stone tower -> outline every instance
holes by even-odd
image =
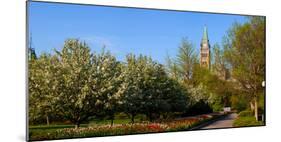
[[[204,29],[203,36],[200,46],[201,46],[200,51],[200,65],[201,67],[205,67],[209,69],[210,69],[210,46],[208,37],[207,28],[205,25]]]

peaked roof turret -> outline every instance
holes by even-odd
[[[203,36],[202,40],[208,40],[208,36],[207,27],[205,25],[204,28]]]

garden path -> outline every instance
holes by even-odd
[[[232,113],[230,114],[225,117],[210,124],[204,127],[200,128],[201,129],[206,129],[221,128],[226,128],[233,127],[232,125],[235,118],[237,118],[238,114],[237,116],[237,113]]]

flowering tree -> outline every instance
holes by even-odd
[[[122,68],[122,76],[121,74],[122,79],[122,83],[119,91],[117,92],[122,95],[122,110],[126,113],[131,117],[131,122],[134,123],[134,119],[137,114],[141,112],[142,106],[144,104],[143,99],[143,91],[142,84],[144,80],[143,69],[143,63],[134,56],[136,55],[129,54],[126,58],[126,63]]]
[[[95,80],[88,77],[94,73],[91,69],[92,67],[92,60],[91,62],[92,55],[88,46],[84,43],[82,43],[75,39],[66,40],[62,51],[56,51],[56,55],[59,59],[59,63],[62,80],[61,82],[63,87],[61,89],[57,89],[58,93],[59,93],[57,106],[58,106],[61,113],[63,113],[63,116],[72,122],[79,128],[80,123],[84,121],[96,111],[95,106],[97,100],[97,96],[91,88]]]
[[[183,111],[187,105],[187,101],[188,103],[186,92],[182,91],[184,89],[179,87],[181,86],[174,80],[169,78],[165,71],[164,67],[160,64],[153,61],[150,57],[139,55],[141,56],[137,57],[131,54],[127,56],[127,63],[123,69],[122,73],[123,81],[122,86],[120,92],[122,91],[123,111],[130,115],[133,123],[134,122],[134,118],[137,114],[141,113],[146,115],[150,121],[160,117],[160,115],[165,113],[179,111]]]
[[[93,73],[89,76],[90,80],[94,81],[92,87],[91,85],[91,90],[95,93],[97,97],[97,101],[96,104],[100,109],[98,113],[103,113],[109,116],[111,120],[111,125],[113,125],[113,122],[115,113],[119,111],[120,105],[121,104],[120,97],[121,96],[120,92],[118,92],[122,81],[121,74],[121,63],[117,61],[115,57],[110,54],[110,52],[106,52],[105,53],[104,48],[100,54],[95,54],[93,55],[91,71]]]
[[[29,118],[35,120],[39,118],[45,117],[47,125],[49,125],[50,120],[49,119],[50,116],[58,115],[56,105],[57,98],[59,94],[57,90],[61,88],[61,84],[60,80],[61,76],[60,71],[59,73],[58,59],[56,56],[52,56],[48,54],[42,54],[38,59],[32,58],[29,62],[29,97]]]

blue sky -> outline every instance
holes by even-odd
[[[187,37],[199,51],[200,42],[203,35],[203,28],[205,24],[208,29],[208,34],[211,46],[215,43],[221,43],[223,37],[234,22],[242,23],[247,20],[245,16],[218,14],[202,13],[173,11],[153,10],[111,7],[91,6],[49,3],[31,2],[29,5],[29,31],[32,35],[32,44],[38,54],[45,52],[52,53],[54,48],[60,50],[67,38],[78,38],[87,42],[91,48],[92,52],[99,52],[103,45],[120,60],[125,60],[126,54],[131,53],[149,55],[155,60],[164,64],[168,53],[172,57],[176,56],[178,47],[183,37]]]

